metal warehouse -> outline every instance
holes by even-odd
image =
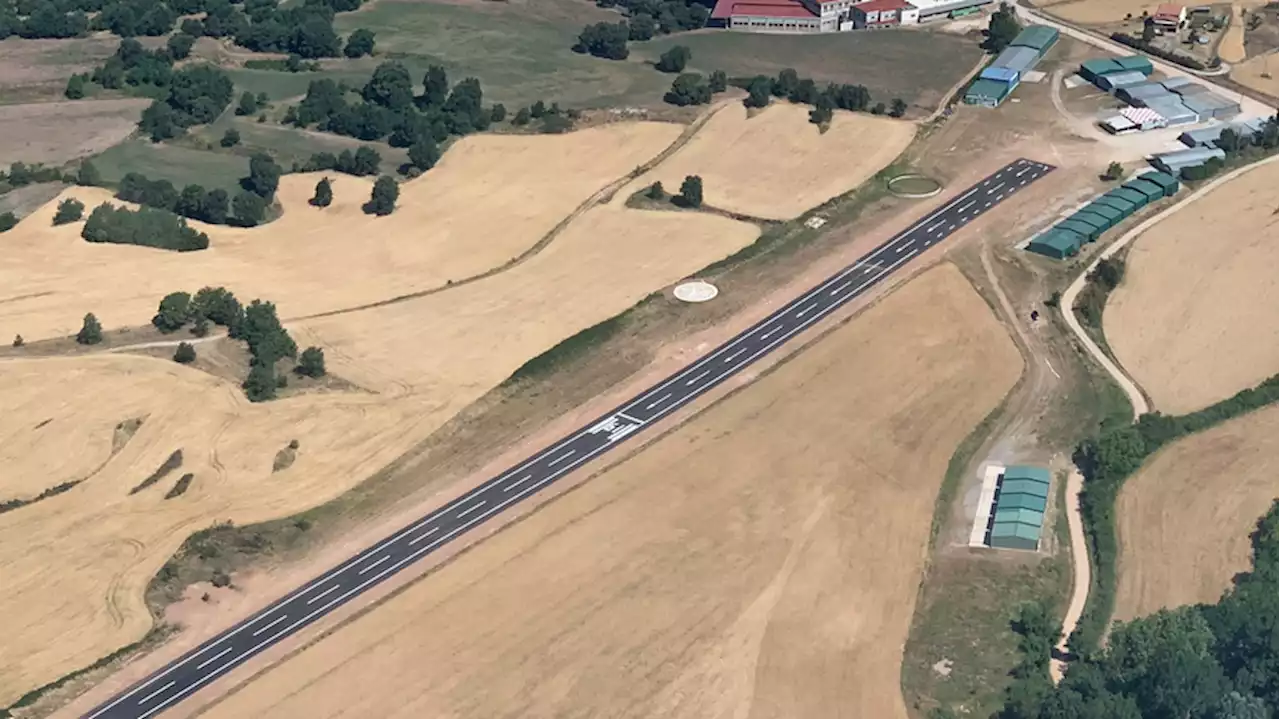
[[[1175,96],[1149,99],[1143,102],[1147,107],[1164,117],[1168,126],[1176,126],[1195,123],[1200,121],[1200,116],[1184,104],[1180,98]]]
[[[989,545],[994,548],[1037,550],[1044,519],[1044,511],[1050,487],[1050,476],[1047,469],[1027,466],[1011,466],[1006,469],[998,486],[990,533]]]
[[[1179,176],[1183,168],[1200,166],[1212,158],[1225,159],[1226,153],[1218,148],[1194,148],[1155,155],[1151,161],[1157,168],[1174,176]]]
[[[1185,76],[1176,76],[1165,79],[1160,83],[1167,89],[1173,90],[1193,84],[1191,79]]]
[[[1078,234],[1067,230],[1054,227],[1033,239],[1026,247],[1028,251],[1055,259],[1063,259],[1075,255],[1083,243],[1085,238]]]
[[[1132,86],[1140,85],[1147,82],[1147,77],[1141,73],[1136,71],[1125,71],[1103,76],[1097,79],[1095,83],[1100,89],[1109,92],[1113,92],[1119,89]]]
[[[1222,133],[1227,129],[1231,129],[1239,135],[1252,136],[1263,128],[1264,122],[1260,117],[1229,124],[1223,124],[1201,129],[1186,131],[1179,136],[1179,140],[1189,147],[1206,146],[1215,146]]]
[[[1047,52],[1059,39],[1059,31],[1055,28],[1039,25],[1031,25],[1020,32],[1009,45],[1014,46],[1034,48],[1039,56],[1043,57]]]
[[[1178,97],[1158,83],[1145,82],[1120,88],[1115,94],[1118,98],[1132,105],[1141,105],[1143,100],[1150,98],[1158,98],[1162,97],[1173,98]]]
[[[1211,92],[1205,92],[1183,97],[1181,102],[1189,109],[1195,112],[1202,118],[1209,118],[1224,119],[1233,117],[1241,112],[1240,104]]]
[[[1087,211],[1100,216],[1108,222],[1106,229],[1110,229],[1123,220],[1124,214],[1118,209],[1105,203],[1101,203],[1095,201],[1083,209]]]
[[[1098,58],[1084,61],[1080,67],[1079,74],[1087,80],[1095,83],[1105,75],[1121,72],[1122,69],[1115,60],[1108,58]]]
[[[1150,75],[1154,70],[1153,64],[1149,58],[1141,55],[1131,55],[1118,58],[1114,62],[1124,71],[1139,71],[1146,75]]]
[[[1110,228],[1110,223],[1108,219],[1086,209],[1078,211],[1069,217],[1069,221],[1086,224],[1094,228],[1094,237],[1100,236],[1104,231]]]
[[[1123,187],[1111,190],[1108,194],[1123,199],[1129,202],[1137,208],[1145,206],[1149,201],[1148,196],[1144,193]]]
[[[1164,197],[1164,192],[1162,187],[1152,182],[1139,178],[1125,183],[1122,187],[1129,190],[1136,192],[1144,196],[1146,203],[1153,202]]]
[[[1020,73],[1016,70],[1011,68],[991,66],[983,69],[979,76],[982,79],[986,79],[1005,83],[1014,86],[1020,81]]]
[[[988,79],[979,79],[973,83],[965,93],[964,100],[965,104],[992,107],[998,106],[1012,90],[1013,86],[1006,83]]]
[[[1013,69],[1021,74],[1031,69],[1039,62],[1040,56],[1034,48],[1015,46],[1011,45],[1002,52],[990,66]]]
[[[1100,234],[1100,229],[1093,225],[1073,217],[1056,224],[1055,228],[1073,232],[1081,236],[1087,241],[1094,241]]]
[[[1123,198],[1108,193],[1098,197],[1094,200],[1094,204],[1102,205],[1114,208],[1121,213],[1121,219],[1128,218],[1137,208],[1135,204]]]

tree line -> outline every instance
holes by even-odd
[[[799,77],[795,69],[785,68],[774,78],[761,75],[748,79],[736,78],[728,80],[730,84],[743,88],[749,93],[743,102],[749,108],[761,108],[767,106],[773,97],[784,98],[794,103],[813,105],[815,109],[810,112],[810,121],[817,125],[830,122],[836,109],[899,117],[903,116],[909,107],[901,98],[894,98],[888,106],[882,102],[873,103],[870,91],[864,85],[828,83],[823,89],[812,79]]]
[[[171,212],[148,207],[141,207],[135,210],[123,207],[115,207],[108,203],[102,203],[91,213],[80,234],[87,242],[102,243],[130,244],[184,252],[205,249],[209,243],[207,235],[188,226],[185,220]]]
[[[259,152],[250,157],[249,174],[240,181],[242,189],[232,200],[226,191],[219,188],[208,190],[199,184],[188,184],[180,193],[168,179],[151,180],[141,173],[129,172],[121,179],[115,196],[120,199],[211,224],[250,227],[263,223],[284,171],[269,155]]]
[[[710,8],[708,4],[694,0],[597,0],[597,6],[604,8],[618,8],[626,18],[616,23],[600,22],[584,26],[572,48],[576,52],[613,60],[626,60],[629,56],[628,41],[646,41],[658,36],[704,27],[710,16]]]
[[[125,39],[140,36],[160,37],[170,33],[179,17],[204,14],[200,19],[189,17],[181,23],[181,35],[189,53],[190,43],[199,37],[230,38],[238,45],[254,51],[290,53],[301,58],[340,57],[356,58],[373,53],[375,44],[374,34],[366,29],[357,29],[344,41],[333,28],[335,13],[358,10],[361,0],[309,0],[283,8],[277,0],[246,0],[241,5],[225,0],[15,0],[0,4],[0,40],[14,35],[25,38],[70,38],[106,30]]]

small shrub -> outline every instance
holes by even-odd
[[[173,357],[174,361],[181,364],[188,364],[194,362],[196,358],[196,351],[193,345],[187,342],[180,342]]]
[[[100,343],[102,340],[102,328],[100,323],[93,313],[89,313],[84,316],[81,330],[76,334],[76,342],[83,345],[91,345]]]
[[[219,588],[229,587],[231,584],[231,577],[225,571],[218,570],[213,573],[210,581],[213,586]]]
[[[293,370],[300,375],[314,378],[323,377],[326,373],[325,362],[323,350],[318,347],[312,346],[304,350],[301,354],[297,365]]]
[[[234,128],[230,128],[226,130],[219,143],[222,148],[229,148],[239,144],[241,141],[240,133]]]
[[[679,195],[674,199],[680,206],[692,208],[696,208],[701,207],[703,199],[703,189],[701,176],[691,175],[686,177],[682,183]]]
[[[15,348],[19,348],[24,346],[25,342],[23,338],[20,334],[16,334],[11,346]]]
[[[66,198],[59,203],[57,210],[53,219],[53,225],[58,226],[81,220],[83,216],[84,206],[81,202],[74,198]]]
[[[666,199],[666,193],[661,182],[660,181],[656,181],[646,189],[646,195],[649,199],[656,200],[661,200]]]
[[[0,232],[5,232],[13,228],[18,224],[18,219],[12,211],[10,211],[0,214]]]

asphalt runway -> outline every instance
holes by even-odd
[[[877,284],[920,253],[937,244],[1001,202],[1054,169],[1049,165],[1021,158],[980,181],[843,270],[691,364],[603,416],[304,585],[264,609],[199,646],[84,716],[88,719],[145,719],[160,713],[281,640],[302,629],[460,535],[527,498],[702,395]]]

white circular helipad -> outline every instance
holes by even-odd
[[[674,296],[681,301],[692,303],[699,303],[708,301],[718,296],[718,289],[713,285],[704,281],[697,280],[683,283],[674,288]]]

